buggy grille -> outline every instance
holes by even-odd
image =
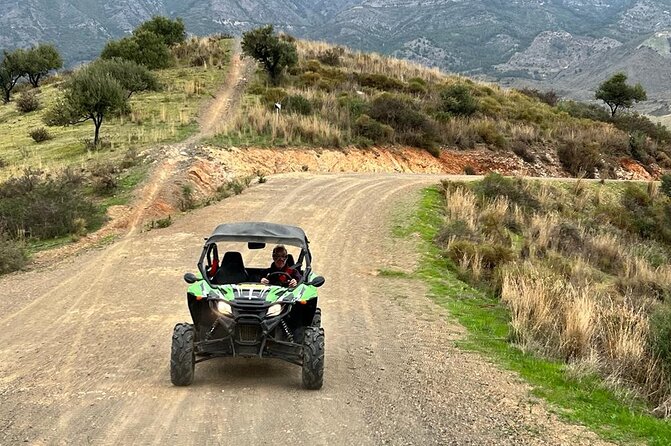
[[[254,342],[258,340],[260,327],[257,325],[249,325],[240,324],[238,327],[238,340],[242,342]]]

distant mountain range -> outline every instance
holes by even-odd
[[[590,99],[597,84],[616,71],[625,71],[633,82],[642,82],[652,100],[646,105],[647,110],[662,113],[671,101],[671,0],[303,0],[120,0],[113,2],[98,2],[91,0],[0,0],[0,48],[13,48],[46,41],[57,44],[69,64],[95,59],[107,40],[123,36],[143,21],[157,14],[183,18],[190,32],[200,35],[221,32],[237,33],[270,22],[296,36],[342,44],[366,51],[375,51],[410,59],[432,66],[514,86],[526,85],[552,90],[581,99]]]

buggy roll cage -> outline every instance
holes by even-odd
[[[245,222],[241,223],[228,223],[217,226],[211,235],[207,237],[197,265],[203,279],[211,286],[215,286],[210,280],[206,267],[216,264],[219,257],[216,243],[223,241],[272,244],[282,244],[301,248],[298,260],[293,264],[300,266],[305,260],[305,272],[300,282],[304,282],[311,272],[311,254],[309,248],[309,242],[303,230],[299,227],[263,222]]]

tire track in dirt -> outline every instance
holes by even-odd
[[[561,423],[540,404],[529,405],[528,387],[518,383],[514,375],[497,369],[474,354],[463,352],[451,346],[461,330],[446,321],[446,315],[427,299],[423,283],[410,280],[379,277],[374,273],[383,268],[404,268],[415,263],[418,255],[411,242],[389,238],[389,214],[400,202],[406,209],[416,201],[420,187],[436,183],[439,177],[404,175],[280,175],[212,206],[189,213],[166,229],[132,233],[113,246],[53,265],[53,271],[30,272],[31,281],[12,282],[16,292],[29,302],[42,294],[45,279],[53,280],[50,307],[19,314],[0,334],[4,355],[13,359],[0,364],[0,376],[13,377],[0,383],[0,426],[7,426],[0,435],[0,444],[28,441],[33,444],[266,444],[272,441],[297,445],[330,444],[375,445],[380,444],[600,444],[596,437],[580,428]],[[326,382],[321,392],[310,392],[300,389],[300,368],[274,360],[230,358],[199,363],[195,383],[186,389],[170,385],[168,365],[172,325],[188,319],[181,274],[193,269],[205,236],[221,221],[266,220],[303,226],[311,240],[316,272],[328,278],[319,295],[326,332]],[[82,271],[82,276],[65,287],[59,286],[58,271]],[[91,264],[106,264],[105,272],[89,281],[84,273]],[[26,354],[14,352],[30,347],[39,338],[39,349]],[[33,337],[27,327],[37,327]],[[74,307],[67,306],[83,295]],[[265,265],[270,259],[258,258]]]

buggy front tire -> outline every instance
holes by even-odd
[[[320,308],[316,308],[315,313],[312,320],[312,324],[310,324],[314,327],[321,327],[321,310]]]
[[[180,323],[175,326],[173,330],[170,368],[172,383],[177,386],[186,386],[192,384],[194,377],[195,366],[194,343],[194,328],[192,324]]]
[[[315,390],[319,389],[323,386],[325,339],[323,328],[310,326],[305,328],[303,346],[302,384],[306,389]]]

